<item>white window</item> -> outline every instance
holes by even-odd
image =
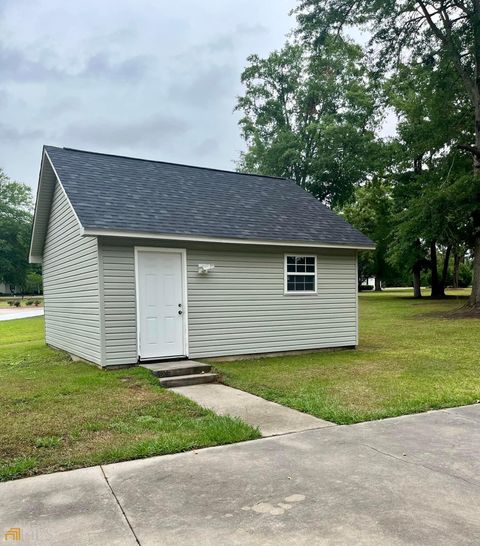
[[[316,293],[316,256],[285,255],[285,287],[284,289],[286,294],[295,294]]]

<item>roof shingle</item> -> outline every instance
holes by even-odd
[[[128,232],[241,239],[250,240],[303,242],[355,247],[374,247],[372,242],[291,180],[232,172],[89,152],[58,147],[46,146],[45,148],[78,217],[85,229],[99,232],[103,230]]]

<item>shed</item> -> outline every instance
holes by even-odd
[[[357,252],[375,247],[372,242],[291,180],[47,146],[43,150],[30,251],[30,262],[43,264],[46,343],[104,367],[117,367],[151,360],[232,356],[357,346],[358,342]]]

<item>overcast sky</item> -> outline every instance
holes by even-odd
[[[36,187],[42,144],[48,144],[221,168],[233,169],[243,145],[237,123],[239,114],[233,113],[237,95],[241,92],[240,75],[250,52],[265,55],[282,45],[295,20],[287,14],[296,3],[292,0],[0,0],[0,167],[12,178]]]

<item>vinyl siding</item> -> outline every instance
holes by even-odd
[[[95,363],[101,364],[101,349],[98,246],[96,237],[81,237],[78,222],[60,185],[56,182],[43,254],[43,276],[45,303],[45,322],[46,340],[48,344]]]
[[[229,252],[189,251],[188,257],[189,341],[191,357],[221,356],[356,345],[356,265],[355,255],[317,254],[317,295],[284,294],[284,251],[263,251],[256,252]],[[213,263],[216,270],[206,275],[198,275],[198,263]]]
[[[317,253],[317,295],[284,295],[284,248],[268,248],[242,250],[233,245],[176,245],[187,249],[189,356],[194,358],[348,346],[357,345],[357,310],[356,255],[354,251],[340,251],[330,250]],[[113,242],[100,244],[104,281],[104,296],[106,365],[131,364],[137,360],[134,243]],[[198,263],[214,263],[215,270],[206,275],[198,275]],[[293,251],[289,248],[286,252],[312,255],[312,249]],[[143,241],[143,246],[161,246],[152,241]]]
[[[100,256],[103,279],[104,340],[105,354],[104,362],[105,366],[133,364],[137,362],[136,306],[135,295],[135,274],[134,245],[118,246],[100,245]]]

